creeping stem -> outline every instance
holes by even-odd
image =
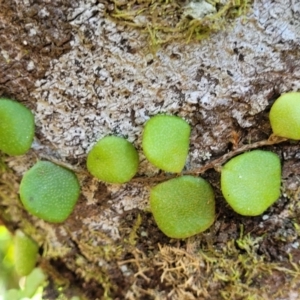
[[[254,143],[243,145],[235,150],[227,153],[220,157],[209,162],[203,166],[190,170],[184,171],[179,175],[198,175],[203,173],[210,169],[214,169],[219,172],[221,171],[221,166],[231,158],[237,155],[250,150],[262,147],[281,143],[287,141],[288,139],[275,136],[271,135],[267,140],[258,141]],[[163,174],[158,176],[148,177],[136,177],[131,180],[137,182],[159,182],[176,177],[180,174],[173,174],[171,175]]]

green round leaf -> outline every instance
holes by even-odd
[[[19,230],[17,230],[14,236],[14,252],[13,250],[14,258],[15,268],[18,275],[21,276],[25,276],[29,274],[34,268],[37,260],[38,249],[38,245],[29,237]]]
[[[23,105],[15,101],[8,99],[4,98],[0,98],[0,150],[9,155],[21,155],[26,153],[30,148],[33,140],[34,132],[34,117],[30,110]]]
[[[280,96],[274,103],[271,108],[269,117],[272,129],[275,135],[282,137],[296,140],[300,140],[300,92],[290,92]]]
[[[46,276],[41,268],[35,268],[27,277],[25,283],[24,289],[23,292],[23,296],[29,298],[33,297],[36,292],[40,286],[44,283],[47,278],[47,276]]]
[[[277,200],[280,195],[281,173],[281,166],[279,157],[273,153],[268,151],[254,150],[256,151],[247,152],[233,158],[223,166],[221,173],[221,189],[224,197],[233,210],[242,215],[249,216],[256,216],[261,214]]]
[[[14,289],[11,289],[7,290],[7,291],[4,296],[4,300],[19,300],[23,298],[23,294],[22,290]]]
[[[0,225],[0,260],[2,256],[2,254],[6,255],[5,254],[9,248],[11,244],[12,238],[12,236],[8,229],[3,225]]]
[[[186,238],[199,233],[210,227],[214,221],[215,217],[215,206],[214,193],[209,183],[202,178],[190,176],[183,176],[159,184],[151,189],[150,198],[150,204],[152,213],[157,224],[161,231],[168,236],[174,238]]]
[[[80,187],[76,175],[71,171],[50,162],[44,161],[38,161],[31,169],[27,171],[22,179],[20,186],[20,195],[22,203],[28,212],[46,221],[58,223],[64,221],[71,214],[78,199],[80,191]]]
[[[90,173],[97,178],[103,181],[110,183],[124,183],[130,181],[136,173],[138,169],[139,159],[138,154],[136,150],[132,144],[126,140],[122,138],[114,136],[107,136],[97,142],[88,154],[87,161],[87,168]]]
[[[189,147],[190,127],[188,123],[179,117],[166,115],[158,115],[153,117],[146,123],[143,135],[142,145],[145,156],[155,166],[165,171],[177,173],[181,172],[185,164]]]

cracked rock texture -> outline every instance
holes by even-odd
[[[73,214],[63,225],[52,225],[28,215],[22,208],[15,196],[12,204],[0,199],[0,208],[11,216],[12,228],[21,227],[31,234],[42,246],[44,259],[53,262],[52,268],[59,270],[61,263],[70,283],[77,278],[81,289],[90,288],[85,297],[93,299],[161,299],[219,299],[219,294],[211,289],[209,298],[204,292],[199,294],[187,284],[180,288],[170,279],[163,280],[160,265],[150,268],[153,257],[159,253],[164,258],[164,253],[158,245],[181,247],[191,253],[196,253],[204,240],[210,240],[216,248],[222,248],[229,240],[238,238],[240,225],[259,236],[270,225],[276,237],[281,234],[282,227],[287,228],[293,238],[276,249],[276,239],[270,238],[269,244],[260,243],[262,253],[276,261],[283,251],[296,251],[294,245],[300,239],[293,228],[284,196],[265,218],[243,218],[231,212],[217,191],[218,211],[217,221],[209,232],[189,241],[178,242],[167,238],[157,228],[148,209],[149,182],[135,182],[122,185],[106,185],[89,176],[85,171],[85,161],[87,153],[98,139],[110,134],[126,137],[138,149],[141,163],[138,176],[153,176],[160,172],[145,160],[141,150],[141,136],[144,124],[150,117],[159,113],[175,114],[184,118],[192,127],[190,151],[185,169],[197,168],[212,157],[216,157],[233,149],[233,133],[238,133],[238,142],[245,143],[266,139],[271,133],[267,111],[281,93],[300,90],[300,1],[270,0],[254,1],[248,14],[237,19],[226,28],[204,40],[188,44],[175,42],[165,45],[155,53],[151,52],[145,34],[115,22],[106,16],[107,8],[111,3],[93,0],[65,1],[2,0],[0,15],[0,94],[14,98],[31,108],[35,115],[37,133],[32,152],[24,156],[5,159],[15,174],[5,175],[5,180],[13,180],[16,191],[21,175],[35,162],[37,157],[65,164],[76,170],[82,186],[82,194]],[[285,189],[295,195],[299,187],[299,169],[290,171],[299,161],[298,145],[269,148],[279,154],[284,161]],[[205,176],[219,189],[218,173],[210,172]],[[286,293],[286,299],[300,298],[296,291],[296,298]],[[134,266],[132,255],[139,264]],[[132,234],[134,225],[138,233]],[[181,289],[185,294],[180,294],[176,288]],[[185,279],[178,278],[182,284]]]

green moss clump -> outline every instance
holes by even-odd
[[[252,1],[250,0],[228,0],[224,1],[214,0],[210,0],[186,3],[185,1],[171,0],[147,0],[135,1],[137,0],[122,1],[114,0],[114,10],[107,9],[107,14],[119,22],[139,29],[148,34],[150,45],[155,48],[156,46],[176,40],[188,41],[193,40],[200,40],[207,37],[212,33],[224,28],[225,24],[237,17],[241,16],[247,12]]]

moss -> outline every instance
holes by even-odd
[[[114,19],[122,23],[138,29],[148,34],[149,42],[152,48],[156,48],[160,45],[176,40],[188,42],[195,40],[201,40],[207,37],[212,33],[216,32],[224,28],[226,24],[237,17],[241,16],[247,12],[252,2],[251,0],[228,0],[222,5],[219,0],[206,0],[205,3],[211,7],[211,12],[206,15],[203,13],[195,12],[196,8],[191,6],[184,1],[172,0],[143,0],[139,1],[133,0],[129,1],[113,0],[114,8],[111,10],[107,9],[107,14]]]
[[[5,172],[9,170],[4,160],[4,157],[0,155],[0,174]]]
[[[41,235],[43,230],[49,232],[49,228],[53,226],[53,234],[57,234],[56,226],[43,224],[43,229],[34,226],[29,219],[24,218],[24,212],[18,204],[16,194],[18,177],[12,172],[7,172],[2,174],[0,189],[5,194],[7,199],[3,199],[0,194],[1,202],[0,212],[3,207],[9,216],[27,233],[34,236],[44,248],[43,260],[40,264],[55,283],[55,287],[61,295],[56,299],[71,299],[62,295],[75,288],[72,284],[72,275],[85,281],[85,286],[93,288],[93,284],[103,294],[102,299],[113,299],[115,295],[119,295],[120,282],[122,282],[122,287],[126,293],[133,295],[133,299],[154,298],[157,293],[162,296],[170,293],[173,299],[198,299],[202,298],[221,299],[268,299],[287,295],[296,288],[296,284],[300,281],[300,271],[297,263],[297,253],[284,256],[271,262],[266,255],[261,253],[260,248],[270,237],[274,229],[269,232],[245,234],[242,226],[238,239],[230,238],[219,246],[212,231],[176,244],[171,241],[163,244],[163,239],[160,239],[161,246],[157,249],[155,242],[155,234],[151,234],[148,238],[143,238],[140,232],[146,219],[138,215],[134,220],[133,226],[126,239],[116,242],[100,231],[83,229],[83,233],[78,235],[73,229],[67,230],[68,222],[65,226],[69,236],[64,238],[65,243],[74,243],[73,250],[65,251],[60,244],[55,251],[60,251],[60,258],[55,253],[47,251],[47,246],[43,241]],[[299,195],[298,190],[292,194],[287,210],[290,214],[290,218],[294,219],[293,227],[298,236],[300,231],[296,216],[299,211],[298,200]],[[70,277],[65,277],[66,269],[60,275],[57,270],[61,270],[60,259],[62,259],[69,270]],[[128,272],[125,277],[120,270],[120,267],[126,265]],[[161,284],[158,289],[150,287],[150,283],[157,284]],[[212,240],[209,243],[209,235]],[[147,246],[150,241],[150,247]]]
[[[300,272],[299,267],[294,264],[290,258],[290,262],[269,262],[265,256],[259,254],[258,248],[264,237],[254,237],[249,234],[243,235],[243,230],[241,230],[241,235],[236,241],[233,239],[228,241],[226,245],[221,249],[217,249],[213,247],[203,247],[196,253],[191,253],[181,248],[165,246],[161,247],[153,264],[159,266],[162,270],[161,281],[167,286],[171,286],[173,295],[172,299],[179,299],[183,296],[188,297],[188,289],[190,292],[190,299],[197,299],[192,297],[216,299],[267,299],[279,297],[286,294],[288,289],[296,288],[296,284],[292,284],[286,289],[273,290],[268,283],[276,278],[281,278],[277,285],[283,287],[285,282],[292,282],[296,283],[300,278]]]
[[[142,218],[140,214],[138,214],[135,223],[134,223],[129,235],[128,242],[130,245],[134,246],[136,244],[138,236],[137,232],[140,227],[142,223]]]

